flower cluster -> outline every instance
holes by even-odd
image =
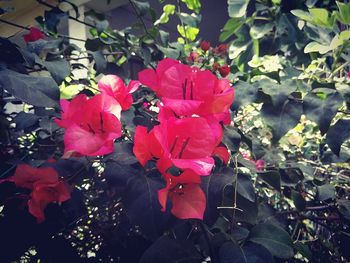
[[[229,108],[234,99],[234,91],[227,79],[218,79],[212,72],[183,64],[176,60],[167,58],[158,63],[157,70],[149,69],[144,70],[139,73],[139,81],[153,90],[160,99],[158,117],[160,124],[155,126],[149,132],[146,127],[138,126],[135,133],[134,146],[134,154],[143,166],[150,160],[156,161],[156,165],[166,183],[166,187],[158,191],[158,198],[163,210],[166,210],[168,198],[172,204],[171,212],[180,219],[195,218],[202,219],[206,204],[205,195],[200,187],[200,177],[209,175],[214,165],[213,155],[217,155],[227,163],[229,156],[228,150],[221,143],[223,133],[222,124],[230,124],[230,117]]]
[[[136,81],[131,81],[127,88],[119,77],[112,75],[106,75],[99,81],[98,86],[101,93],[89,98],[83,94],[78,95],[72,101],[64,100],[60,101],[62,113],[61,119],[55,119],[55,122],[61,127],[66,129],[64,137],[65,149],[65,157],[69,157],[73,154],[77,155],[94,156],[107,154],[113,152],[114,148],[114,140],[122,135],[120,119],[121,111],[129,109],[133,101],[131,93],[137,89],[140,84]]]
[[[190,53],[186,59],[188,63],[195,63],[202,62],[209,63],[210,61],[214,61],[211,63],[211,69],[214,73],[217,72],[219,73],[221,77],[227,77],[230,73],[230,67],[224,62],[227,55],[228,46],[225,44],[221,44],[216,47],[211,47],[211,46],[210,42],[206,41],[202,41],[200,45],[200,48],[198,52],[194,51],[190,52]]]
[[[31,214],[36,218],[38,223],[45,221],[45,216],[44,211],[48,204],[51,203],[56,202],[60,203],[70,199],[70,188],[64,182],[60,180],[56,170],[50,167],[40,168],[34,168],[28,165],[24,164],[20,164],[16,169],[14,176],[4,180],[2,182],[6,181],[15,183],[16,187],[25,188],[31,190],[30,197],[28,201],[28,209]]]

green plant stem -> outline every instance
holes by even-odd
[[[349,62],[347,62],[343,64],[334,70],[327,79],[328,80],[330,80],[334,77],[336,73],[343,69],[350,64],[350,60]]]

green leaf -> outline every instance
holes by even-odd
[[[240,263],[267,262],[271,263],[275,262],[270,252],[264,247],[258,244],[253,243],[249,243],[242,247],[232,242],[226,242],[219,248],[219,257],[221,263]]]
[[[277,141],[283,136],[291,129],[295,127],[299,122],[300,118],[302,114],[302,104],[300,101],[293,99],[288,99],[283,103],[275,106],[270,103],[264,103],[264,104],[261,110],[261,113],[267,124],[271,127],[273,134],[273,141]]]
[[[198,27],[199,23],[201,20],[201,16],[199,15],[193,14],[195,13],[190,14],[184,13],[179,13],[178,15],[183,24],[190,26],[191,27]]]
[[[228,0],[228,8],[229,16],[233,18],[234,17],[242,17],[245,15],[247,7],[249,3],[249,0]]]
[[[306,205],[306,201],[305,200],[300,193],[294,190],[292,190],[291,193],[291,199],[292,199],[294,204],[297,209],[297,210],[301,211],[305,209]]]
[[[243,174],[238,174],[237,180],[238,178],[237,187],[237,191],[241,196],[245,198],[251,202],[255,202],[255,192],[253,184],[251,179],[250,176]]]
[[[255,226],[251,231],[249,240],[253,242],[261,245],[265,247],[273,255],[280,258],[290,258],[294,256],[293,245],[292,240],[287,232],[283,229],[275,225],[268,223],[262,223]]]
[[[42,77],[38,77],[29,75],[21,74],[11,70],[0,70],[0,86],[6,90],[12,95],[17,98],[29,104],[40,107],[51,107],[58,108],[59,93],[59,89],[56,83],[52,78]]]
[[[336,92],[330,95],[326,99],[322,99],[314,93],[310,92],[304,98],[303,109],[304,113],[308,119],[313,121],[317,123],[322,135],[326,133],[329,127],[332,120],[337,113],[339,107],[342,105],[343,99],[340,94]]]
[[[178,25],[177,28],[178,31],[182,37],[188,39],[190,41],[194,41],[199,32],[199,28],[195,27],[191,27],[186,25],[184,26]]]
[[[308,22],[312,22],[313,20],[313,19],[312,15],[308,12],[302,10],[296,9],[295,10],[291,10],[291,12],[293,15],[298,17],[299,18]]]
[[[310,8],[309,11],[313,18],[313,24],[320,26],[328,27],[329,28],[333,28],[334,22],[330,16],[328,10],[323,8]]]
[[[342,3],[337,1],[336,3],[338,7],[339,11],[340,12],[336,12],[336,16],[339,21],[344,24],[349,24],[350,22],[350,2],[348,3]]]
[[[344,141],[350,138],[350,120],[348,119],[341,119],[337,121],[335,125],[331,126],[328,131],[326,137],[326,142],[331,149],[333,153],[335,153],[338,157],[342,145]]]
[[[204,217],[206,222],[210,224],[214,223],[219,215],[219,209],[216,207],[223,205],[223,200],[224,196],[223,195],[224,191],[228,188],[233,189],[233,185],[236,179],[235,173],[233,169],[228,167],[224,167],[221,171],[216,172],[209,176],[203,177],[202,180],[201,186],[206,196],[207,200],[207,204]]]
[[[224,42],[230,37],[238,31],[244,23],[245,22],[244,19],[240,18],[230,18],[226,23],[224,26],[223,30],[222,28],[222,33],[220,34],[219,39],[220,42]]]
[[[240,144],[241,140],[241,135],[237,132],[235,128],[231,126],[226,126],[225,125],[224,130],[223,142],[229,150],[233,152],[237,152],[239,149]]]
[[[272,31],[274,27],[274,23],[266,23],[261,25],[253,25],[250,29],[250,34],[253,39],[260,39],[264,37],[270,32],[272,32]]]
[[[172,239],[167,236],[163,236],[158,239],[145,251],[140,260],[140,263],[159,263],[166,262],[170,263],[185,262],[201,262],[202,256],[198,252],[195,246],[190,241],[186,240],[180,240]]]
[[[182,0],[180,1],[184,2],[189,9],[195,11],[195,13],[199,14],[201,6],[201,4],[199,0]]]
[[[149,2],[145,2],[133,0],[130,1],[136,6],[136,8],[141,16],[145,15],[150,10],[150,6]]]
[[[168,4],[163,7],[163,12],[161,16],[154,24],[154,25],[163,24],[167,23],[169,20],[169,16],[174,14],[175,12],[175,5],[169,4]]]
[[[62,82],[66,77],[70,75],[71,71],[71,69],[70,65],[66,60],[62,59],[57,59],[59,60],[48,61],[44,61],[41,63],[50,73],[52,77],[56,82],[58,85],[62,83]]]
[[[339,212],[348,220],[350,220],[350,200],[345,199],[341,199],[337,201],[338,207]]]
[[[34,125],[38,122],[40,118],[37,116],[31,113],[26,113],[22,111],[23,112],[20,112],[15,116],[13,120],[16,124],[16,129],[19,130],[25,129],[30,127]]]
[[[258,90],[258,85],[257,83],[253,84],[250,84],[246,82],[240,81],[239,81],[234,85],[235,89],[235,99],[231,107],[232,110],[236,110],[243,106],[247,105],[254,102],[257,98]]]
[[[260,179],[261,179],[269,185],[276,189],[276,190],[280,191],[281,185],[281,177],[279,172],[275,170],[270,170],[272,171],[268,171],[258,172],[258,175]]]
[[[317,199],[321,201],[329,200],[330,199],[334,199],[336,197],[335,188],[334,186],[329,184],[324,184],[326,185],[318,186],[317,189]]]

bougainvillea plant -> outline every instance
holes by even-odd
[[[86,20],[80,20],[78,9],[73,2],[62,1],[56,4],[37,0],[48,9],[42,17],[37,17],[38,27],[28,27],[0,19],[0,23],[18,27],[20,32],[11,38],[0,37],[0,88],[1,92],[0,137],[0,262],[107,262],[134,263],[211,262],[215,263],[266,262],[348,262],[350,237],[350,117],[349,102],[350,4],[333,1],[226,1],[229,19],[221,31],[219,41],[202,39],[200,30],[201,10],[207,6],[198,0],[159,1],[164,13],[158,15],[148,2],[129,0],[128,4],[140,22],[121,30],[110,28],[105,16],[92,10],[85,13]],[[84,40],[60,34],[58,24],[67,18],[89,28],[91,38]],[[172,43],[164,25],[177,18],[177,41]],[[62,10],[62,2],[76,11],[75,16]],[[84,49],[72,44],[71,40],[84,42]]]

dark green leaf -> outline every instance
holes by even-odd
[[[280,174],[279,172],[275,170],[270,170],[272,171],[266,171],[258,172],[258,175],[260,179],[261,179],[268,184],[277,190],[280,191],[281,183],[281,179]]]
[[[345,199],[341,199],[337,201],[338,207],[339,212],[348,220],[350,220],[350,200]]]
[[[273,133],[273,140],[276,142],[283,136],[291,129],[295,127],[298,123],[302,114],[302,103],[294,99],[288,99],[280,106],[276,107],[269,103],[265,103],[261,109],[261,113],[263,117],[267,123],[271,128]]]
[[[65,78],[70,75],[71,71],[71,69],[70,65],[67,61],[63,59],[58,59],[60,60],[50,61],[45,61],[42,63],[50,73],[52,77],[56,82],[59,86]]]
[[[332,120],[336,114],[338,109],[341,105],[343,101],[341,95],[337,92],[336,92],[323,99],[313,93],[308,93],[304,98],[303,109],[305,114],[307,118],[317,123],[318,124],[322,135],[326,133],[329,127]]]
[[[282,258],[290,258],[294,256],[293,245],[292,239],[286,231],[278,226],[267,223],[261,223],[252,228],[250,235],[250,239],[249,240],[255,243],[259,244],[263,246],[270,251],[271,254],[277,257]]]
[[[133,0],[131,0],[132,2],[136,7],[136,8],[141,16],[145,15],[150,9],[150,5],[149,2],[145,2]]]
[[[294,204],[297,209],[297,210],[301,211],[305,209],[306,205],[306,201],[302,195],[298,192],[294,190],[292,190],[291,193],[291,199],[293,200]]]
[[[242,106],[252,103],[257,99],[258,89],[258,85],[252,84],[246,83],[248,82],[239,81],[234,85],[235,89],[235,98],[234,103],[233,103],[231,108],[232,110],[236,110],[240,108]]]
[[[177,263],[181,262],[186,263],[190,263],[201,262],[202,258],[195,247],[191,242],[185,240],[183,241],[172,239],[167,236],[162,236],[157,240],[147,249],[143,255],[140,260],[141,263]]]
[[[335,188],[334,186],[329,184],[324,184],[326,185],[318,186],[317,189],[317,199],[321,201],[329,200],[330,199],[334,199],[336,197]]]
[[[202,178],[202,188],[206,195],[207,199],[207,206],[205,212],[205,218],[209,225],[214,223],[218,215],[218,211],[217,207],[222,205],[223,201],[223,193],[226,187],[232,187],[235,180],[235,173],[233,169],[226,167],[220,171],[208,176]]]
[[[226,242],[220,247],[219,254],[220,262],[223,263],[271,263],[275,262],[270,252],[264,247],[258,244],[253,243],[249,243],[241,247],[237,245],[232,242]]]
[[[34,125],[38,122],[39,118],[39,117],[31,113],[20,112],[15,116],[14,121],[16,124],[16,129],[22,130],[20,129],[25,129]]]
[[[251,202],[255,202],[255,192],[253,184],[251,179],[250,176],[243,174],[239,174],[237,178],[238,179],[237,186],[237,191],[241,196],[245,198]]]
[[[22,74],[9,70],[2,70],[0,73],[0,85],[15,97],[22,100],[27,103],[35,106],[44,107],[58,107],[59,94],[59,90],[57,85],[52,78],[40,77],[36,77],[28,75]]]
[[[234,128],[230,126],[226,126],[225,128],[224,126],[224,133],[223,142],[231,152],[237,152],[239,149],[241,140],[241,136]]]
[[[143,174],[140,173],[133,176],[130,176],[126,186],[124,198],[123,197],[126,212],[132,224],[140,226],[140,228],[143,234],[152,239],[157,238],[162,232],[162,226],[169,220],[168,213],[161,212],[161,208],[158,199],[157,191],[164,187],[164,182],[161,180],[150,178]]]
[[[341,119],[337,121],[335,125],[331,126],[328,131],[326,137],[326,142],[332,151],[332,152],[338,156],[342,145],[344,141],[350,138],[350,120],[346,119]]]

